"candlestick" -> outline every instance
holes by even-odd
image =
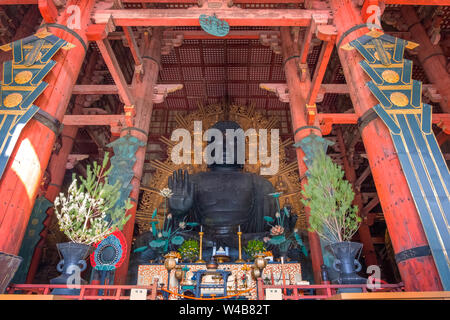
[[[245,262],[246,261],[242,259],[242,253],[241,240],[242,232],[238,231],[237,233],[238,237],[239,249],[239,259],[234,262],[239,263]],[[239,227],[240,229],[240,226]]]
[[[241,228],[239,224],[238,227],[238,232],[241,232]]]
[[[198,263],[205,263],[205,262],[202,258],[202,241],[204,233],[205,232],[200,231],[199,234],[200,238],[199,249],[199,259],[195,262]],[[202,231],[202,228],[201,229]]]
[[[200,232],[203,232],[203,227],[204,226],[200,225]]]

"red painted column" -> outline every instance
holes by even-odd
[[[285,61],[284,67],[287,85],[289,90],[290,106],[290,111],[292,120],[293,132],[299,128],[307,125],[306,110],[306,100],[311,88],[310,76],[308,74],[304,83],[300,80],[297,63],[300,55],[296,46],[293,42],[289,27],[280,27],[283,60]],[[315,284],[321,284],[321,266],[323,263],[323,257],[319,238],[316,233],[308,232],[308,236],[310,245],[313,270]],[[305,154],[300,148],[296,148],[300,178],[305,175],[307,168],[303,160]],[[312,129],[306,129],[298,132],[295,136],[295,143],[312,133],[321,136],[321,131]],[[302,182],[302,186],[306,183],[307,179],[303,177]],[[309,221],[309,208],[306,208],[306,213]]]
[[[158,78],[161,50],[162,28],[158,27],[152,30],[152,36],[150,42],[144,49],[142,54],[143,58],[143,65],[144,75],[135,74],[133,81],[133,92],[136,105],[135,104],[136,113],[134,127],[147,132],[147,135],[138,130],[125,130],[120,134],[123,136],[129,133],[133,136],[143,141],[147,142],[153,106],[153,89],[156,84]],[[131,217],[125,226],[123,232],[126,238],[128,246],[127,256],[122,266],[116,270],[115,279],[115,284],[125,284],[127,276],[131,246],[133,235],[140,184],[145,160],[146,146],[137,149],[136,156],[136,162],[133,168],[134,176],[131,182],[133,188],[130,194],[133,206],[128,212]]]
[[[361,192],[355,188],[356,174],[355,169],[350,163],[348,159],[345,145],[341,128],[340,127],[336,129],[337,135],[337,140],[342,157],[343,165],[346,178],[352,186],[355,196],[353,204],[359,207],[359,214],[361,215],[363,207],[364,207]],[[378,263],[369,227],[365,220],[368,217],[362,217],[362,222],[358,230],[359,237],[363,245],[362,252],[365,260],[366,266],[377,265]]]
[[[417,56],[428,78],[442,96],[442,100],[440,104],[443,112],[450,113],[450,76],[446,70],[447,59],[439,44],[435,45],[432,44],[425,29],[417,16],[415,9],[411,6],[401,6],[402,17],[410,28],[411,35],[413,41],[419,44]]]
[[[368,123],[362,130],[361,134],[384,215],[395,253],[422,246],[428,245],[422,225],[392,142],[388,129],[379,118]],[[379,103],[364,84],[370,80],[358,63],[363,59],[356,50],[348,51],[338,48],[337,49],[356,114],[360,116]],[[435,264],[431,256],[417,257],[401,261],[397,265],[407,291],[436,291],[443,290]],[[331,7],[334,15],[334,22],[338,31],[338,44],[344,32],[355,26],[363,23],[360,14],[351,0],[330,0]],[[366,27],[355,31],[346,36],[342,44],[346,43],[361,36],[369,31]]]
[[[24,128],[18,140],[0,183],[0,251],[12,254],[17,254],[20,248],[43,173],[49,161],[55,139],[55,133],[47,127],[36,120],[32,119]],[[71,94],[72,89],[77,79],[86,51],[77,38],[66,31],[55,28],[49,28],[54,34],[73,43],[76,47],[68,51],[60,50],[53,59],[58,63],[43,80],[49,84],[47,88],[35,102],[40,108],[60,121],[65,113]],[[90,19],[90,14],[94,4],[95,0],[69,0],[65,6],[76,5],[80,8],[80,24],[81,30],[74,30],[87,42],[85,32]],[[70,16],[64,11],[58,18],[58,23],[64,25]]]

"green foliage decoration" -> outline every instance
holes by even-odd
[[[106,152],[101,166],[94,162],[92,167],[88,165],[86,171],[86,179],[81,176],[77,179],[75,173],[72,177],[72,182],[69,187],[67,197],[62,193],[54,200],[55,210],[60,229],[72,242],[90,245],[103,239],[117,229],[121,230],[131,216],[126,215],[126,211],[132,207],[130,200],[128,199],[122,204],[116,204],[119,199],[121,191],[121,186],[118,180],[114,185],[108,184],[108,177],[112,167],[107,169],[109,154]]]
[[[357,231],[360,225],[361,219],[357,214],[358,208],[352,204],[355,195],[349,182],[343,179],[344,173],[340,166],[334,163],[331,158],[326,155],[324,151],[320,151],[315,154],[314,160],[308,171],[308,183],[302,192],[303,197],[302,201],[304,205],[310,208],[309,230],[318,234],[323,239],[331,243],[346,241],[350,241],[352,237]]]
[[[267,251],[266,247],[264,245],[263,241],[261,241],[256,239],[254,240],[250,240],[244,248],[245,253],[252,259],[254,259],[256,254],[265,252],[266,251]]]
[[[189,239],[189,240],[184,241],[180,247],[178,249],[183,259],[190,261],[194,260],[198,257],[199,253],[199,243],[197,240],[193,239]]]

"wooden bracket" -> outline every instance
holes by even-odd
[[[173,33],[164,33],[164,37],[162,40],[161,53],[162,55],[166,55],[170,54],[170,53],[174,47],[178,47],[181,46],[184,38],[183,33],[171,32]]]
[[[89,25],[87,29],[86,34],[88,41],[99,41],[107,38],[107,37],[110,32],[114,32],[116,28],[112,19],[109,19],[107,23],[103,24],[93,24]]]
[[[289,94],[287,85],[282,83],[260,83],[259,86],[261,89],[269,91],[275,93],[281,102],[288,103],[290,102]]]
[[[260,43],[265,46],[270,46],[274,53],[279,54],[281,54],[281,46],[279,33],[261,33],[260,36]]]
[[[66,169],[73,169],[78,162],[85,159],[89,158],[89,155],[87,154],[69,154],[67,160],[67,162],[65,166]]]
[[[424,97],[428,98],[431,102],[438,103],[441,101],[442,101],[442,97],[435,87],[429,86],[428,87],[424,87],[423,93]]]
[[[168,94],[174,92],[183,88],[183,84],[157,84],[156,86],[155,84],[153,98],[152,100],[154,104],[158,104],[164,102],[164,101]]]

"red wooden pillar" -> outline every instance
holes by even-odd
[[[142,141],[147,142],[153,105],[152,99],[153,97],[153,89],[157,82],[161,55],[161,40],[163,31],[161,27],[157,27],[152,29],[152,36],[148,45],[144,49],[142,54],[144,75],[140,75],[136,72],[133,81],[133,92],[135,100],[136,115],[134,119],[134,128],[124,129],[121,134],[123,136],[129,133]],[[136,161],[133,168],[134,176],[131,182],[133,188],[130,194],[133,206],[128,212],[131,217],[123,229],[128,245],[127,257],[121,267],[116,270],[115,279],[115,284],[125,284],[127,276],[131,246],[133,235],[139,190],[145,160],[146,146],[137,149],[136,156]]]
[[[412,253],[415,248],[428,245],[423,228],[390,136],[388,129],[380,119],[375,119],[360,128],[362,137],[384,215],[395,253]],[[348,51],[338,48],[337,49],[356,114],[361,117],[378,103],[365,84],[369,80],[358,63],[363,59],[356,50]],[[399,262],[398,267],[407,291],[432,291],[443,290],[439,277],[432,255],[408,258]],[[344,44],[370,31],[365,27],[357,29],[351,33],[351,28],[363,23],[359,13],[351,0],[330,0],[331,7],[334,15],[334,22],[338,31],[338,43]],[[350,30],[348,34],[341,43],[340,39],[343,34]]]
[[[417,16],[415,9],[411,6],[402,6],[401,10],[403,18],[410,28],[411,35],[413,41],[419,44],[418,51],[418,58],[428,78],[434,86],[435,86],[442,97],[440,104],[443,112],[450,113],[450,76],[446,70],[447,59],[439,44],[433,45],[430,40],[425,29]]]
[[[49,161],[55,139],[55,132],[37,120],[32,119],[24,128],[17,142],[8,164],[0,182],[0,251],[16,255],[19,251],[43,173]],[[47,88],[35,102],[36,105],[53,117],[60,121],[65,113],[71,94],[72,89],[77,79],[79,71],[85,56],[85,48],[80,41],[69,32],[58,28],[50,27],[50,31],[59,37],[67,40],[77,46],[68,51],[62,50],[55,55],[54,59],[57,63],[44,80],[49,84]],[[85,33],[87,25],[90,21],[90,14],[94,4],[95,0],[69,0],[65,6],[76,5],[80,8],[80,30],[74,30],[86,44],[87,39]],[[62,12],[58,19],[59,24],[64,25],[70,17],[68,13]]]
[[[306,100],[311,88],[311,83],[309,75],[305,76],[305,81],[300,81],[299,72],[297,67],[300,55],[297,48],[292,39],[289,27],[280,27],[282,50],[286,80],[289,92],[291,118],[294,132],[298,129],[307,126],[306,107]],[[315,283],[321,284],[321,266],[323,262],[322,252],[319,238],[316,233],[308,232],[313,270]],[[303,160],[305,153],[299,148],[296,149],[300,178],[305,175],[307,168]],[[321,136],[321,131],[316,129],[305,129],[295,133],[295,142],[299,141],[311,133]],[[302,178],[302,187],[306,182],[306,178]],[[307,207],[307,215],[309,218],[309,212]]]
[[[364,206],[362,198],[361,192],[355,188],[356,174],[355,169],[350,163],[348,159],[345,145],[341,128],[340,127],[336,129],[337,135],[337,140],[342,157],[345,174],[346,178],[352,186],[355,194],[354,203],[357,207],[358,205],[360,216]],[[365,221],[365,217],[362,217],[363,220],[359,228],[358,233],[361,241],[363,245],[362,252],[367,266],[374,265],[378,264],[373,242],[368,224]]]

